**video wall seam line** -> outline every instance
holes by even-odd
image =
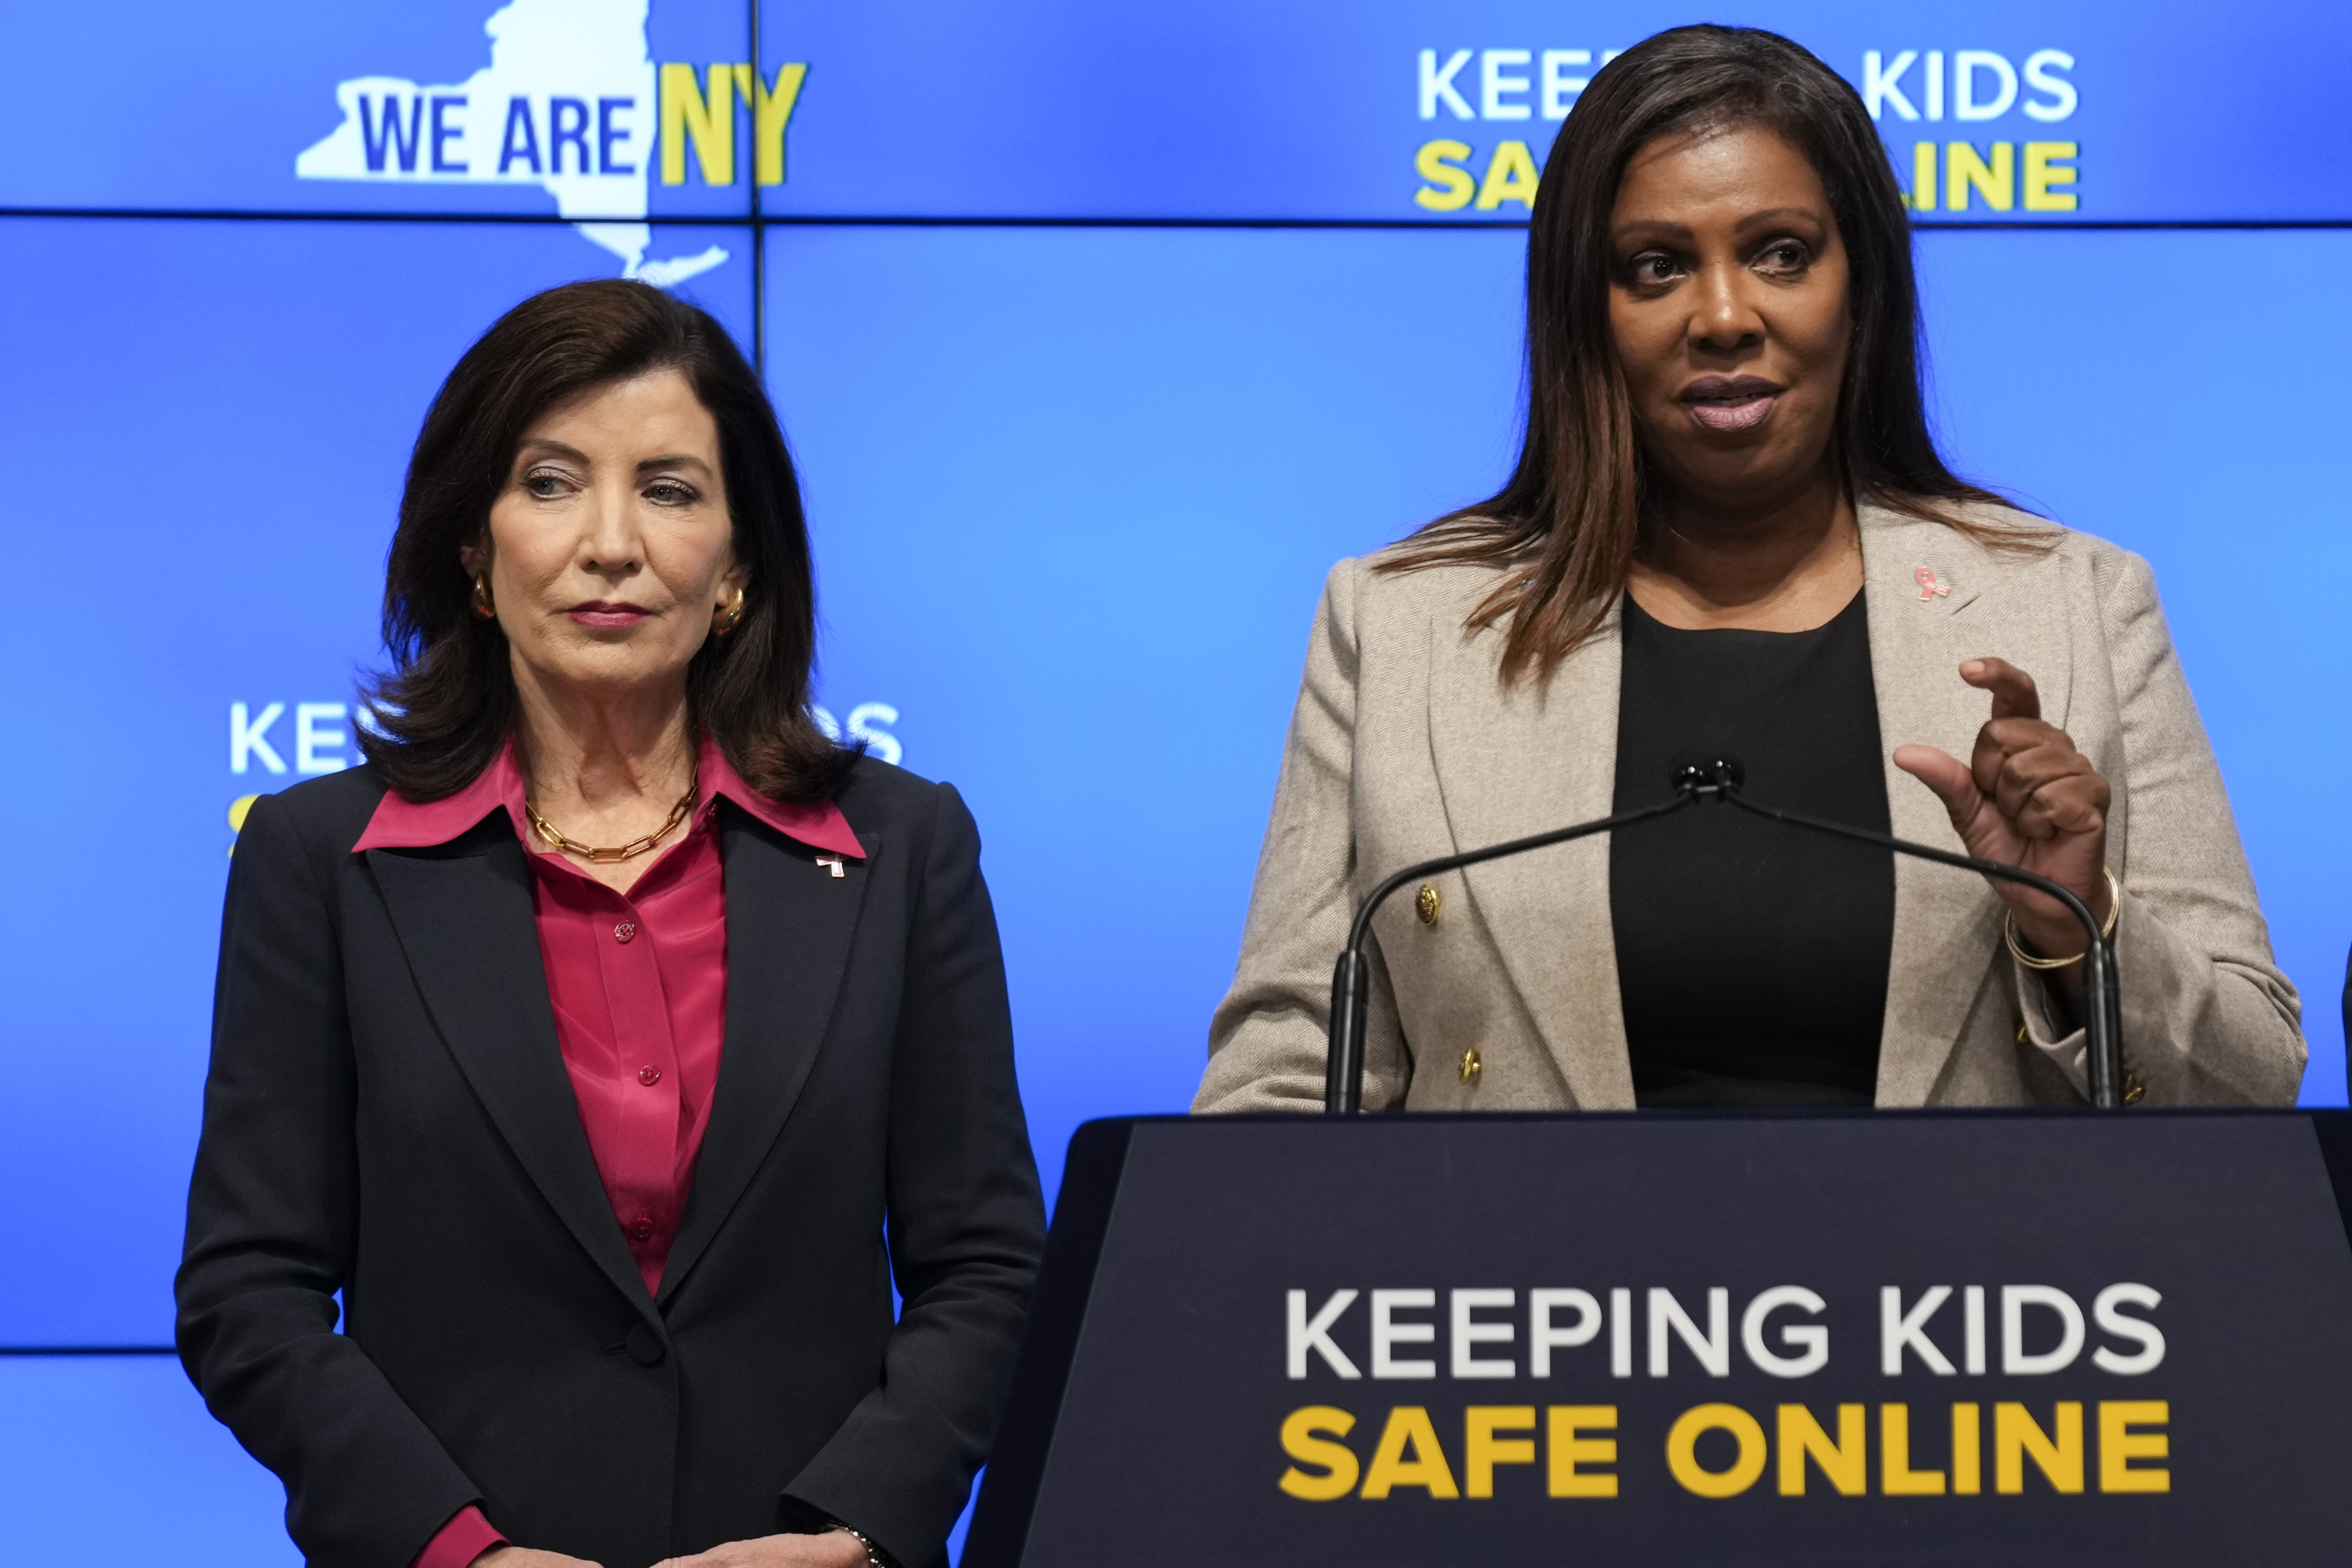
[[[761,222],[761,186],[756,175],[749,184],[751,228],[751,269],[752,355],[754,367],[763,385],[766,382],[768,339],[766,318],[767,291],[765,259],[766,226]],[[766,66],[761,48],[761,16],[763,0],[747,0],[749,50],[755,82],[762,79]]]
[[[569,226],[593,222],[647,222],[656,226],[750,228],[756,246],[766,229],[793,227],[1118,229],[1319,231],[1462,231],[1527,230],[1525,219],[1478,220],[1347,218],[954,216],[685,215],[622,220],[541,214],[448,213],[238,209],[87,208],[44,206],[0,206],[0,219],[145,222],[362,223]],[[1912,222],[1914,231],[2083,232],[2321,232],[2352,229],[2352,219],[1922,219]]]

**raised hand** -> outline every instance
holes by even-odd
[[[2030,674],[2000,658],[1984,657],[1958,666],[1961,679],[1991,694],[1990,718],[1979,731],[1968,765],[1936,748],[1917,744],[1897,747],[1891,759],[1940,796],[1969,854],[2039,874],[2075,892],[2103,921],[2110,912],[2105,876],[2105,821],[2111,788],[2064,732],[2042,720],[2037,689]],[[2088,942],[2078,922],[2062,904],[2033,889],[1998,880],[1992,884],[2014,916],[2020,938],[2037,955],[2062,960],[2083,952]]]

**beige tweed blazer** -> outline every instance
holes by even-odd
[[[1990,700],[1956,673],[1965,658],[1999,655],[2034,676],[2044,710],[2113,784],[2108,855],[2124,890],[2117,937],[2126,1071],[2151,1104],[2292,1103],[2305,1059],[2296,992],[2275,964],[2221,778],[2172,647],[2148,564],[2115,545],[2074,531],[2039,558],[1990,554],[1958,531],[1867,506],[1860,513],[1870,647],[1884,745],[1926,742],[1966,760]],[[1465,614],[1496,582],[1493,569],[1463,567],[1379,575],[1374,557],[1334,567],[1317,615],[1234,983],[1213,1018],[1199,1111],[1319,1107],[1331,965],[1359,897],[1404,865],[1606,815],[1612,807],[1621,667],[1617,616],[1540,682],[1505,690],[1496,676],[1501,632],[1465,633]],[[1434,1110],[1630,1109],[1634,1104],[1613,948],[1608,844],[1599,837],[1437,878],[1442,914],[1433,926],[1417,920],[1409,889],[1375,919],[1366,1106]],[[1875,1102],[1884,1107],[2081,1104],[2086,1095],[2084,1035],[2058,1028],[2039,979],[2005,952],[2000,900],[1979,876],[1897,857],[1893,946]],[[1888,762],[1885,779],[1894,833],[1937,847],[1962,847],[1937,797]],[[1475,1045],[1482,1069],[1465,1079],[1457,1064]],[[1916,574],[1924,566],[1948,593],[1925,593]],[[2029,521],[1986,507],[1986,521]]]

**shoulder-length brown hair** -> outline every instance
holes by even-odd
[[[517,723],[518,703],[507,640],[495,621],[472,616],[460,548],[481,540],[527,428],[547,410],[594,388],[665,368],[680,372],[717,423],[736,560],[746,568],[744,616],[730,636],[709,637],[688,666],[690,723],[715,742],[748,784],[783,802],[824,799],[838,790],[856,757],[818,730],[808,709],[815,634],[812,560],[796,474],[776,416],[757,374],[716,320],[643,282],[605,280],[569,284],[532,296],[506,313],[465,353],[436,395],[414,448],[387,564],[382,634],[392,663],[365,690],[376,733],[362,726],[359,744],[392,789],[414,800],[436,800],[462,789],[493,761]]]
[[[1917,304],[1908,220],[1884,148],[1855,89],[1804,48],[1769,31],[1698,25],[1659,33],[1604,66],[1580,97],[1554,142],[1532,210],[1527,270],[1527,424],[1517,468],[1500,493],[1428,524],[1381,563],[1390,572],[1470,563],[1513,569],[1471,615],[1472,629],[1507,622],[1501,668],[1506,682],[1549,668],[1598,629],[1628,581],[1642,523],[1645,467],[1607,314],[1614,264],[1609,222],[1624,170],[1636,151],[1662,134],[1748,125],[1766,127],[1804,153],[1820,177],[1850,261],[1852,342],[1831,445],[1850,494],[1954,527],[1992,545],[2031,544],[2030,537],[1972,521],[1934,503],[1999,500],[1949,472],[1929,432],[1920,384]]]

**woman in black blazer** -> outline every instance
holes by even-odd
[[[972,821],[954,791],[834,746],[808,714],[814,595],[796,480],[760,382],[711,319],[642,284],[573,284],[519,305],[464,356],[430,411],[409,471],[384,603],[392,669],[375,690],[368,765],[257,801],[236,849],[225,918],[210,1075],[177,1292],[182,1359],[215,1414],[287,1484],[289,1531],[312,1563],[391,1568],[936,1563],[990,1438],[1042,1243],[1043,1212],[1015,1083],[1002,961]]]

